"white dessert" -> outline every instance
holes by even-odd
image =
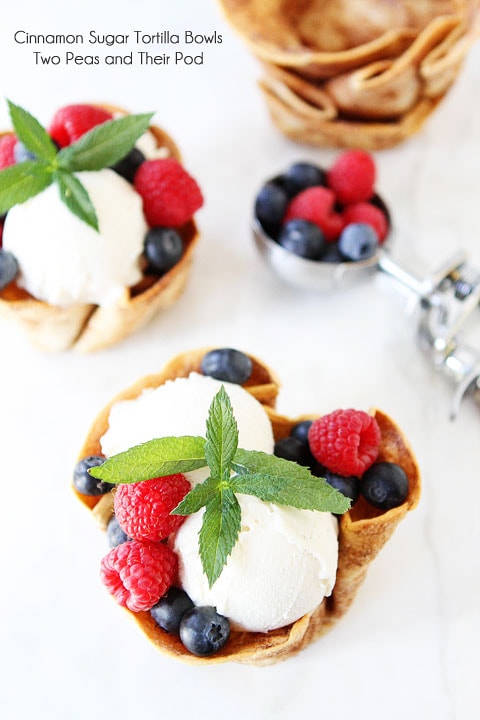
[[[146,389],[135,399],[120,402],[114,405],[109,416],[109,429],[101,439],[102,452],[108,457],[155,438],[188,435],[205,437],[208,411],[213,398],[223,384],[226,388],[231,401],[239,432],[239,447],[272,453],[274,444],[273,434],[270,422],[260,403],[239,385],[224,383],[196,373],[191,373],[188,378],[179,378],[165,383],[154,389]],[[207,467],[185,474],[192,484],[201,482],[210,475]]]
[[[151,131],[147,131],[136,141],[135,146],[144,156],[146,160],[162,159],[170,156],[170,153],[167,147],[157,145],[157,141]]]
[[[179,557],[180,577],[183,588],[197,605],[213,605],[237,627],[250,631],[265,632],[291,623],[317,607],[332,591],[335,581],[338,554],[337,521],[331,514],[279,506],[264,502],[252,496],[238,495],[242,512],[240,535],[222,573],[211,589],[203,572],[198,550],[198,533],[202,523],[203,510],[187,518],[171,542]],[[187,435],[205,435],[205,424],[210,403],[222,383],[207,377],[193,373],[189,377],[167,382],[155,389],[146,390],[136,399],[119,402],[112,407],[109,418],[109,429],[101,439],[102,451],[108,456],[157,437]],[[239,432],[239,447],[272,453],[274,442],[270,420],[260,403],[240,386],[223,383],[231,401]],[[186,474],[192,483],[196,483],[208,477],[208,468]]]
[[[330,513],[303,510],[266,503],[252,496],[238,495],[241,508],[241,533],[220,576],[211,589],[203,572],[198,551],[198,533],[201,526],[203,511],[188,517],[177,532],[173,547],[179,556],[181,584],[196,605],[214,605],[219,613],[228,617],[233,627],[251,631],[265,632],[291,623],[317,607],[325,597],[331,594],[335,582],[338,556],[337,521]]]
[[[98,233],[72,213],[60,199],[58,187],[55,183],[24,203],[13,207],[6,216],[2,245],[15,256],[21,269],[17,282],[37,299],[62,307],[81,304],[110,305],[119,299],[128,287],[135,285],[142,277],[140,262],[147,225],[143,213],[141,198],[127,181],[111,170],[105,169],[95,172],[79,172],[77,176],[86,189],[95,208],[99,224]]]

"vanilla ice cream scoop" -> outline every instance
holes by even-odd
[[[109,417],[109,428],[101,440],[102,451],[108,457],[155,438],[174,436],[190,435],[206,437],[206,422],[210,405],[215,395],[223,384],[230,398],[239,433],[239,447],[251,450],[258,450],[268,453],[273,453],[274,441],[271,424],[267,415],[259,402],[239,385],[219,381],[197,373],[192,373],[186,378],[178,378],[167,382],[154,389],[147,389],[137,398],[117,403],[112,407]],[[210,474],[207,467],[185,474],[193,484],[203,481]]]
[[[288,625],[314,609],[332,592],[336,576],[338,551],[337,520],[329,513],[297,509],[264,502],[252,496],[238,495],[241,511],[241,533],[220,576],[210,589],[202,568],[198,548],[198,533],[202,524],[203,510],[187,518],[176,534],[173,546],[179,557],[180,577],[184,589],[196,605],[214,605],[219,613],[228,617],[233,626],[243,630],[264,632]]]
[[[179,569],[182,586],[196,605],[214,605],[220,613],[228,617],[233,625],[244,630],[264,632],[287,625],[313,610],[331,593],[335,582],[338,552],[337,521],[330,513],[296,509],[261,501],[256,497],[238,494],[241,511],[241,533],[220,576],[211,588],[203,571],[198,546],[198,535],[202,522],[203,510],[188,517],[170,542],[179,558]],[[192,373],[189,377],[169,381],[157,388],[144,390],[137,398],[116,403],[109,413],[109,428],[101,439],[102,452],[109,456],[157,437],[187,435],[205,435],[205,425],[210,403],[222,384],[230,397],[239,432],[239,447],[272,453],[274,444],[271,423],[262,405],[240,386]],[[186,474],[193,484],[204,480],[210,471],[206,468]]]
[[[149,129],[136,141],[135,146],[144,156],[146,160],[160,159],[169,157],[171,154],[168,148],[161,145],[159,146],[155,137]]]
[[[20,273],[17,282],[37,299],[63,308],[77,304],[110,305],[119,299],[127,288],[136,284],[141,278],[140,259],[147,227],[142,208],[142,199],[129,183],[109,168],[94,172],[80,172],[76,174],[87,191],[96,211],[99,225],[98,233],[70,211],[60,198],[58,186],[54,183],[37,195],[11,209],[6,217],[3,235],[3,246],[15,256],[20,266]]]

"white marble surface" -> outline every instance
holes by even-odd
[[[466,402],[454,424],[448,419],[451,389],[415,347],[415,323],[407,301],[384,276],[334,296],[303,295],[278,283],[259,262],[248,228],[253,197],[262,180],[300,158],[328,165],[336,153],[295,146],[272,128],[255,82],[260,70],[223,19],[214,2],[186,0],[180,3],[138,1],[134,4],[16,0],[2,16],[0,31],[1,95],[25,106],[45,122],[62,103],[91,100],[107,101],[137,111],[158,110],[157,121],[174,134],[183,151],[186,165],[202,184],[207,203],[197,218],[203,232],[188,290],[176,306],[138,334],[113,349],[86,358],[68,354],[49,356],[32,349],[14,327],[0,324],[2,379],[0,424],[1,470],[0,716],[17,720],[129,718],[140,720],[159,716],[246,719],[314,717],[342,718],[468,720],[478,717],[479,689],[480,588],[478,503],[480,414],[478,408]],[[423,472],[424,489],[420,506],[403,523],[370,570],[353,608],[331,634],[286,663],[262,669],[232,665],[193,669],[160,656],[108,596],[98,580],[98,563],[105,550],[104,540],[69,489],[70,472],[91,419],[112,395],[145,373],[155,371],[176,352],[204,345],[233,345],[253,352],[277,370],[283,384],[278,408],[286,413],[323,412],[342,406],[379,406],[393,416],[409,436]],[[399,147],[377,154],[380,189],[391,205],[400,233],[402,255],[419,258],[432,270],[460,247],[480,266],[480,102],[480,48],[473,49],[454,89],[419,135]],[[13,32],[20,28],[32,33],[85,32],[95,27],[99,32],[218,30],[224,43],[207,49],[204,67],[34,67],[30,48],[13,44]],[[480,351],[479,316],[471,332]],[[7,114],[2,100],[0,127],[7,127]]]

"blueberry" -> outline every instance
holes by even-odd
[[[288,436],[275,442],[274,449],[274,455],[281,458],[292,461],[304,466],[310,466],[313,460],[309,449],[308,444],[295,437]]]
[[[230,348],[220,348],[208,352],[203,358],[201,364],[201,371],[204,375],[212,377],[216,379],[237,384],[244,384],[250,377],[253,369],[253,365],[251,359],[243,353],[237,350]]]
[[[106,532],[107,536],[107,540],[109,547],[113,548],[130,540],[131,539],[124,531],[121,527],[115,515],[113,515],[108,524]]]
[[[181,621],[179,630],[180,638],[185,647],[193,654],[199,656],[207,656],[217,651],[223,647],[229,638],[230,632],[230,624],[227,618],[217,613],[216,608],[209,606],[203,606],[201,607],[195,607],[185,613]]]
[[[319,167],[310,163],[302,162],[297,162],[289,167],[283,177],[283,183],[286,190],[290,197],[292,197],[308,187],[317,186],[326,184],[326,172]]]
[[[288,195],[282,187],[274,182],[267,182],[262,188],[258,194],[255,203],[255,215],[266,232],[272,236],[276,236],[280,227],[283,218],[289,201]]]
[[[36,155],[27,149],[25,145],[18,139],[14,147],[14,158],[16,163],[27,161],[36,160]]]
[[[129,183],[133,184],[134,177],[136,172],[140,166],[145,160],[145,157],[141,151],[134,147],[127,155],[110,168],[129,182]]]
[[[344,259],[340,253],[338,247],[337,243],[328,243],[326,250],[323,254],[321,258],[322,262],[336,263],[340,263],[344,261]]]
[[[87,472],[90,468],[102,465],[105,461],[104,456],[93,455],[84,458],[76,464],[74,471],[73,484],[77,491],[85,495],[96,496],[105,494],[112,489],[115,485],[101,481],[92,476]]]
[[[325,478],[328,471],[326,467],[317,461],[315,460],[312,464],[310,469],[312,474],[317,477]]]
[[[279,234],[278,242],[282,247],[299,256],[306,258],[315,260],[320,259],[325,249],[326,245],[323,233],[317,225],[308,221],[300,219],[294,219],[286,223]]]
[[[162,227],[154,227],[147,233],[144,244],[144,253],[152,269],[158,272],[165,272],[172,268],[181,258],[183,251],[183,241],[180,235],[174,229]]]
[[[359,261],[367,259],[373,256],[378,246],[378,238],[373,228],[369,225],[365,223],[351,223],[345,227],[340,236],[338,242],[338,248],[343,258],[352,261]]]
[[[406,499],[408,495],[408,479],[405,472],[401,467],[394,463],[386,462],[380,462],[371,466],[363,475],[361,485],[361,491],[366,500],[374,506],[383,510],[387,510],[401,505]]]
[[[295,438],[296,438],[305,443],[308,443],[308,433],[313,421],[311,420],[306,420],[297,423],[293,426],[290,435]]]
[[[166,632],[178,634],[181,620],[185,613],[195,606],[189,596],[181,589],[175,587],[171,587],[158,603],[151,608],[150,613],[157,624]]]
[[[351,499],[353,504],[358,499],[360,492],[360,479],[355,476],[342,476],[326,470],[323,476],[327,482],[327,483],[347,497]]]
[[[15,279],[19,271],[18,263],[15,257],[11,253],[0,248],[0,291]]]

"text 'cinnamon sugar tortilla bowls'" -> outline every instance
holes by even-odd
[[[371,410],[369,416],[379,429],[380,438],[377,461],[384,463],[395,463],[402,468],[408,480],[408,491],[400,505],[387,510],[381,510],[370,505],[364,498],[360,498],[338,521],[338,564],[333,591],[317,607],[288,624],[266,632],[255,632],[237,628],[233,625],[228,639],[222,648],[208,657],[200,657],[188,651],[177,635],[161,629],[148,611],[133,612],[127,610],[154,645],[163,653],[192,664],[205,664],[232,661],[257,665],[271,664],[290,657],[331,629],[348,610],[359,587],[365,578],[369,565],[393,533],[397,525],[418,502],[420,494],[420,475],[412,450],[400,430],[388,416],[379,410]],[[102,439],[109,430],[113,412],[125,401],[132,401],[177,378],[192,378],[192,374],[201,373],[202,361],[209,349],[202,349],[177,356],[160,373],[146,377],[116,397],[96,418],[80,452],[80,459],[102,453]],[[278,378],[260,361],[250,356],[254,372],[244,386],[245,390],[258,399],[269,420],[275,441],[285,439],[302,418],[291,419],[277,413],[274,408],[278,389]],[[76,492],[81,502],[85,504],[101,528],[105,529],[113,514],[114,493],[108,489],[102,496],[92,497]]]
[[[427,117],[437,106],[457,77],[466,54],[480,34],[480,15],[478,4],[470,0],[426,0],[422,3],[402,0],[387,3],[377,0],[355,3],[344,0],[316,0],[306,3],[295,0],[285,3],[275,0],[265,3],[258,0],[220,0],[226,17],[247,43],[266,71],[259,82],[273,122],[280,131],[296,141],[319,146],[348,147],[376,150],[393,146],[419,131]]]
[[[34,345],[45,351],[61,351],[69,349],[80,352],[96,351],[119,342],[149,322],[157,312],[167,309],[178,299],[185,287],[191,267],[194,250],[199,238],[198,229],[193,216],[174,228],[181,248],[175,261],[167,270],[156,268],[145,258],[142,243],[151,224],[143,216],[142,199],[133,188],[133,175],[122,174],[123,170],[106,169],[83,174],[86,178],[108,172],[113,184],[111,199],[103,192],[100,202],[109,208],[110,217],[125,217],[126,222],[116,219],[118,232],[128,235],[125,229],[133,216],[125,207],[122,199],[126,193],[136,196],[135,215],[139,213],[140,218],[134,228],[143,227],[144,231],[139,230],[133,254],[130,244],[124,255],[126,264],[131,262],[133,282],[116,288],[115,295],[102,300],[84,301],[78,298],[58,302],[36,297],[24,281],[21,261],[18,276],[0,291],[0,314],[9,320],[20,325]],[[137,152],[136,162],[170,160],[181,163],[180,151],[172,138],[158,126],[151,125],[136,143],[133,152]],[[130,115],[114,106],[71,106],[74,107],[98,107],[116,120]],[[4,229],[4,248],[8,250],[9,217],[7,212]],[[115,195],[120,181],[124,187],[120,189],[123,195]],[[48,221],[55,224],[55,216],[49,216]],[[118,256],[122,257],[122,247],[119,243]],[[13,133],[3,133],[1,139]],[[75,267],[75,257],[69,265]],[[41,195],[52,190],[50,186]],[[107,268],[107,272],[113,275],[113,271]],[[31,200],[37,201],[38,195]],[[63,212],[63,203],[59,203]]]

